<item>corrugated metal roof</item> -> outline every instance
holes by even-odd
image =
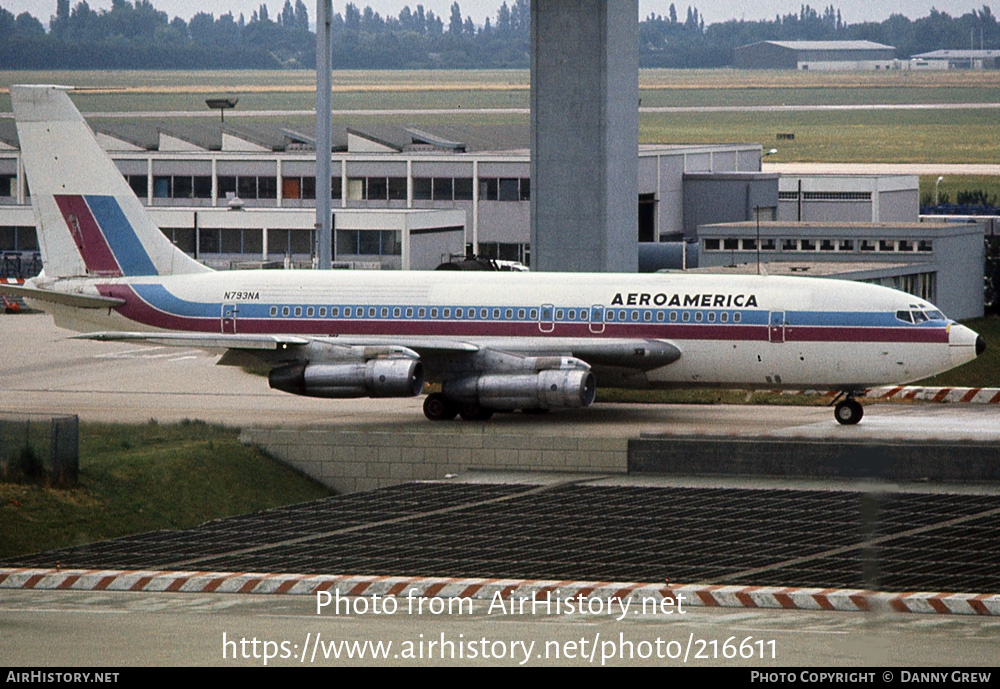
[[[765,41],[761,43],[767,43],[790,49],[802,51],[865,50],[895,50],[895,47],[864,40],[856,40],[852,41]]]
[[[945,59],[949,58],[956,59],[981,59],[996,58],[1000,57],[1000,50],[952,50],[944,49],[916,55],[912,57],[926,59]]]

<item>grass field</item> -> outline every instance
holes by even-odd
[[[184,529],[215,519],[325,497],[331,491],[263,455],[258,449],[239,444],[237,431],[195,422],[171,425],[150,424],[137,426],[80,424],[80,470],[78,487],[59,491],[30,485],[0,483],[0,558],[75,545],[159,529]]]

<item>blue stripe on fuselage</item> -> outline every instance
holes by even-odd
[[[159,274],[148,254],[115,198],[111,196],[87,195],[85,199],[124,275],[129,276],[153,276]]]

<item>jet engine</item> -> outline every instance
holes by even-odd
[[[574,408],[590,406],[594,401],[596,385],[594,376],[584,362],[571,358],[539,358],[527,360],[534,366],[543,370],[489,373],[449,380],[443,384],[442,393],[448,399],[464,403],[474,403],[483,408],[496,410]],[[542,368],[557,363],[558,367]]]
[[[269,374],[269,387],[297,395],[326,398],[387,397],[411,397],[420,394],[424,385],[424,370],[420,361],[408,358],[376,358],[365,361],[328,363],[320,362],[297,362],[273,369]]]

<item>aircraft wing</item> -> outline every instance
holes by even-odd
[[[245,335],[174,332],[153,333],[147,332],[93,332],[72,336],[72,339],[88,339],[102,341],[138,342],[168,346],[179,346],[209,349],[273,350],[284,349],[290,346],[307,346],[311,340],[303,337],[265,334],[258,335],[250,334]]]
[[[193,332],[95,332],[73,336],[79,339],[126,342],[130,341],[169,346],[195,347],[216,350],[292,350],[313,345],[320,348],[368,348],[373,355],[384,355],[396,349],[414,352],[414,356],[471,355],[487,350],[518,356],[572,356],[592,365],[621,367],[645,371],[672,363],[681,357],[681,351],[673,344],[666,340],[565,338],[553,340],[524,338],[478,338],[472,341],[424,337],[359,335],[349,336],[314,337],[295,335],[204,333]]]

